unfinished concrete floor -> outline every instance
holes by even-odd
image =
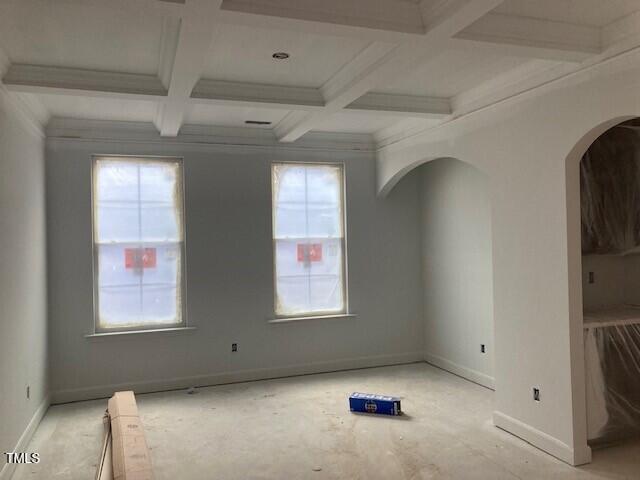
[[[633,443],[594,452],[594,462],[586,467],[572,468],[490,424],[493,392],[426,364],[405,365],[202,388],[192,395],[179,391],[140,395],[138,401],[158,480],[311,479],[450,479],[455,480],[550,479],[640,479],[640,443]],[[93,479],[102,439],[102,415],[106,406],[106,399],[51,407],[33,438],[29,451],[40,452],[41,464],[20,466],[13,479]],[[400,395],[406,415],[400,418],[351,414],[348,409],[347,397],[354,390]]]

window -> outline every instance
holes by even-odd
[[[93,210],[96,331],[104,331],[172,327],[184,325],[184,239],[182,183],[182,162],[178,159],[137,158],[127,157],[95,157],[93,167]]]
[[[343,169],[341,165],[302,164],[278,163],[272,166],[273,224],[273,238],[275,265],[275,311],[277,317],[288,317],[346,313],[345,248],[343,186]]]

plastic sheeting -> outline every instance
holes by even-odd
[[[636,305],[613,305],[584,313],[584,349],[585,353],[588,438],[592,444],[605,443],[640,433],[640,307]],[[584,155],[581,162],[581,191],[582,255],[609,255],[624,256],[640,254],[640,120],[635,119],[612,128],[599,137]],[[635,256],[626,257],[624,278],[617,278],[616,288],[624,288],[627,301],[634,301],[638,285]],[[613,285],[604,285],[604,289],[611,289]]]
[[[631,306],[622,306],[585,313],[585,348],[586,370],[587,414],[588,437],[591,443],[605,443],[623,438],[640,434],[640,308]]]
[[[119,157],[101,157],[95,159],[93,171],[94,240],[98,329],[142,328],[156,326],[177,325],[183,323],[182,306],[184,235],[183,221],[181,161],[174,159]]]
[[[582,254],[623,254],[634,253],[640,245],[640,127],[637,119],[614,127],[603,134],[591,145],[581,162]]]

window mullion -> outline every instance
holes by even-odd
[[[306,244],[303,250],[303,258],[305,266],[307,269],[307,289],[308,309],[312,311],[311,290],[311,263],[310,259],[309,226],[309,214],[308,191],[308,169],[304,168],[305,178],[305,232]]]
[[[137,182],[138,214],[138,255],[141,256],[142,254],[142,211],[141,188],[141,166],[139,162],[137,165]],[[139,282],[139,309],[140,319],[142,318],[143,308],[143,281],[144,269],[141,265],[140,269]]]

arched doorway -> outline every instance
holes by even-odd
[[[408,174],[418,176],[420,195],[424,322],[425,332],[425,361],[493,390],[495,384],[493,364],[494,351],[493,291],[492,235],[491,230],[491,209],[487,176],[474,166],[454,158],[445,157],[418,162],[394,177],[393,186]]]
[[[581,139],[567,158],[567,197],[570,292],[572,329],[572,365],[575,381],[574,394],[584,397],[585,414],[574,412],[576,440],[596,446],[612,442],[632,433],[640,433],[640,326],[640,259],[635,257],[640,245],[640,120],[628,117],[619,117],[595,127]]]

